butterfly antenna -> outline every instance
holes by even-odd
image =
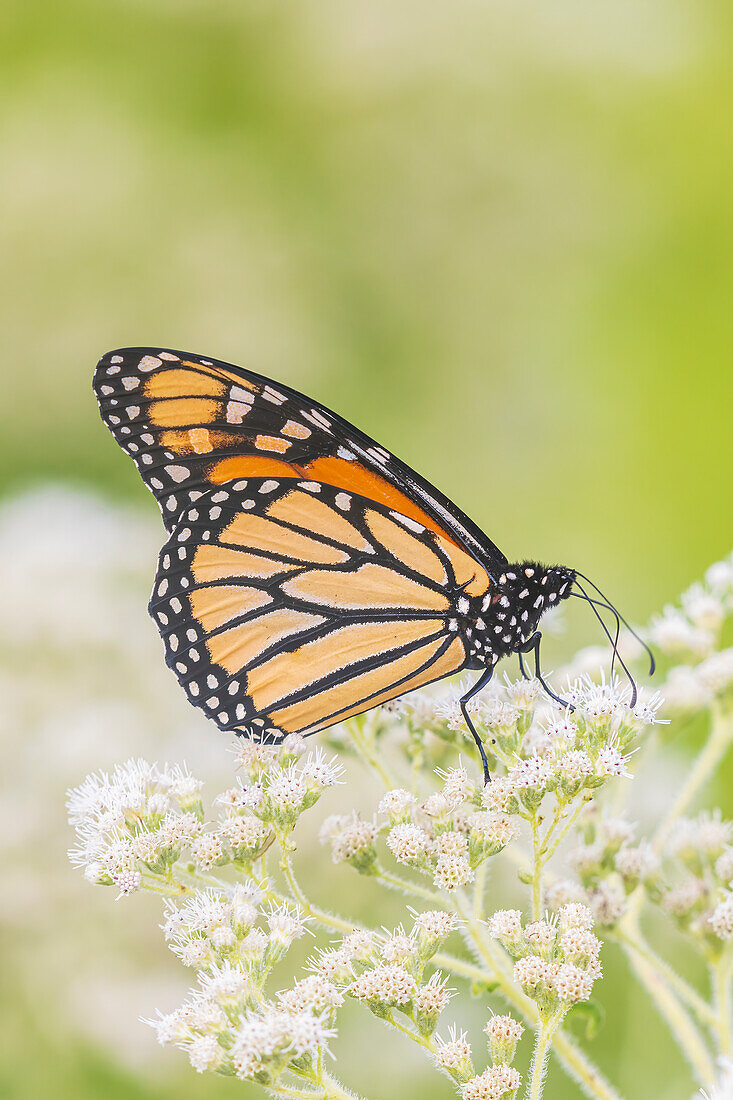
[[[613,611],[624,625],[632,636],[640,643],[648,655],[650,662],[650,675],[654,674],[656,667],[655,659],[652,651],[649,646],[629,624],[625,618],[618,611],[611,602],[592,580],[583,574],[576,571],[576,575],[591,586],[605,602],[608,609]]]
[[[618,649],[620,634],[620,618],[614,607],[606,603],[589,596],[579,583],[577,586],[581,592],[571,592],[572,595],[597,607],[600,607],[611,612],[615,616],[616,628],[613,643],[613,656],[611,666],[611,672],[613,673],[615,665],[615,661],[618,654]]]
[[[599,622],[614,650],[614,654],[618,659],[619,663],[624,670],[631,686],[632,693],[629,705],[631,709],[636,705],[638,694],[635,682],[629,670],[618,651],[617,646],[612,637],[605,623],[597,609],[595,601],[588,597],[580,585],[578,585]]]

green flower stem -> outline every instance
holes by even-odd
[[[189,887],[175,879],[165,880],[157,878],[154,875],[149,877],[144,875],[142,879],[142,888],[151,892],[159,894],[167,897],[176,896],[180,896],[189,892]]]
[[[703,1025],[709,1027],[715,1027],[717,1018],[716,1013],[700,994],[665,961],[653,951],[639,930],[634,934],[620,924],[613,936],[621,945],[627,954],[636,953],[645,959],[647,963],[657,971],[659,975],[669,986],[692,1010]]]
[[[552,1046],[555,1054],[566,1073],[576,1081],[583,1092],[596,1100],[621,1100],[620,1095],[587,1057],[584,1052],[559,1028],[552,1037]]]
[[[420,1046],[430,1051],[434,1048],[429,1038],[422,1036],[413,1029],[408,1027],[396,1018],[391,1011],[385,1018],[388,1023]]]
[[[549,830],[542,847],[541,854],[543,865],[547,863],[554,854],[561,843],[575,823],[582,812],[591,801],[593,796],[591,792],[586,792],[573,812],[569,816],[561,831],[552,838],[550,835],[554,826]]]
[[[406,879],[380,868],[374,876],[386,886],[425,900],[439,908],[444,908],[445,902],[441,895]]]
[[[278,1082],[275,1087],[267,1089],[273,1097],[282,1097],[288,1100],[324,1100],[324,1094],[321,1090],[315,1091],[308,1089],[301,1089]]]
[[[731,1014],[731,1003],[733,971],[733,948],[728,943],[719,959],[710,966],[711,978],[715,1008],[715,1030],[717,1046],[720,1054],[729,1057],[733,1050],[733,1022]]]
[[[540,830],[541,818],[536,811],[529,819],[532,835],[532,862],[530,866],[532,894],[532,920],[539,920],[542,912],[542,882],[544,868],[592,798],[592,794],[586,791],[571,814],[567,814],[563,825],[563,806],[556,804],[552,819],[543,837]]]
[[[360,1100],[357,1094],[347,1089],[335,1078],[326,1071],[322,1069],[320,1079],[323,1089],[323,1100]]]
[[[532,921],[540,920],[542,893],[542,885],[541,881],[542,871],[541,843],[538,817],[536,813],[532,816],[530,823],[532,834],[533,862],[532,875]]]
[[[389,771],[380,759],[374,747],[374,738],[366,732],[364,716],[360,715],[347,723],[351,737],[357,750],[366,762],[370,766],[378,773],[386,789],[390,790],[399,786],[398,782],[394,779]]]
[[[680,1049],[690,1064],[700,1084],[706,1087],[713,1085],[716,1076],[715,1068],[706,1044],[690,1016],[660,974],[656,965],[649,962],[645,955],[635,951],[628,951],[627,956],[632,967],[638,978],[647,991],[672,1032]]]
[[[289,852],[283,851],[283,856],[280,865],[291,892],[293,898],[299,905],[305,914],[325,927],[346,934],[352,933],[358,926],[355,922],[346,920],[317,907],[312,904],[304,893],[294,874],[291,858]],[[272,897],[281,900],[285,900],[282,896],[272,891]]]
[[[551,1016],[547,1022],[540,1024],[537,1034],[531,1066],[529,1084],[527,1094],[528,1100],[541,1100],[548,1058],[552,1045],[553,1037],[562,1020],[565,1009],[558,1009]]]

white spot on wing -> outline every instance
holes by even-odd
[[[178,484],[190,476],[190,471],[188,468],[178,465],[167,465],[165,468],[170,478]]]
[[[263,388],[262,394],[263,398],[274,404],[280,405],[284,403],[286,399],[285,395],[282,394],[268,385]]]
[[[424,525],[396,511],[390,511],[390,515],[404,526],[418,533],[423,533],[425,529]]]
[[[161,359],[157,357],[147,355],[143,357],[138,365],[138,369],[143,372],[149,372],[161,366]]]
[[[248,405],[254,404],[254,396],[252,392],[242,387],[234,385],[229,390],[231,400],[235,402],[242,402]]]

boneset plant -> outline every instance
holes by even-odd
[[[195,1068],[259,1083],[274,1096],[331,1100],[354,1096],[335,1074],[331,1053],[343,1004],[350,998],[424,1052],[464,1100],[542,1096],[549,1055],[589,1097],[614,1100],[619,1096],[566,1026],[571,1015],[593,1021],[602,1000],[603,942],[616,940],[688,1060],[695,1084],[722,1098],[731,1080],[731,976],[733,969],[733,827],[716,809],[689,816],[694,802],[733,741],[733,650],[720,647],[733,606],[733,558],[710,567],[705,579],[652,622],[645,633],[667,665],[662,693],[643,692],[632,708],[628,688],[598,670],[606,654],[583,650],[566,671],[566,697],[574,709],[551,702],[534,679],[498,682],[474,701],[471,712],[491,760],[494,780],[486,787],[469,751],[458,702],[463,690],[417,693],[320,736],[317,748],[292,734],[276,749],[241,740],[234,748],[237,781],[205,807],[200,782],[184,769],[131,760],[107,774],[93,775],[69,794],[69,817],[78,839],[70,854],[89,882],[110,887],[123,899],[145,888],[164,898],[163,935],[170,949],[196,977],[184,1004],[149,1021],[161,1043],[180,1046]],[[319,906],[294,870],[299,823],[342,778],[355,756],[376,775],[384,790],[370,816],[331,814],[321,823],[320,838],[339,874],[364,876],[373,890],[397,891],[404,896],[404,920],[393,930],[369,927]],[[670,733],[701,714],[708,723],[708,740],[664,816],[642,837],[624,812],[638,760],[663,750]],[[657,908],[704,961],[711,977],[706,991],[695,988],[648,942],[641,917]],[[449,1021],[452,998],[478,996],[486,1012],[484,1050]],[[278,990],[272,972],[306,931],[317,937],[307,967]],[[502,863],[522,885],[524,905],[500,908],[489,874]],[[513,1064],[518,1044],[531,1042],[534,1048],[525,1082]],[[621,644],[632,661],[636,643],[628,636]]]

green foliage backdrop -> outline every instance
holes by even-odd
[[[91,370],[100,353],[116,345],[157,343],[227,358],[304,389],[351,418],[426,474],[475,517],[509,555],[532,555],[577,564],[611,592],[631,618],[642,620],[730,548],[733,205],[731,7],[720,0],[622,0],[617,4],[472,2],[243,3],[232,0],[69,0],[62,5],[6,0],[0,10],[0,325],[4,374],[0,417],[0,488],[7,494],[49,479],[88,485],[152,511],[134,470],[105,435],[90,393]],[[167,1098],[172,1080],[144,1087],[73,1044],[57,1049],[44,1026],[17,1023],[22,992],[7,987],[1,1017],[17,1016],[0,1073],[2,1092],[19,1100],[54,1086],[56,1095]],[[664,1042],[641,997],[605,988],[617,1008],[596,1046],[606,1064],[625,1046],[621,1085],[644,1071],[643,1042]],[[249,1094],[243,1087],[186,1075],[187,1097]],[[683,1096],[673,1083],[647,1082],[656,1095]]]

